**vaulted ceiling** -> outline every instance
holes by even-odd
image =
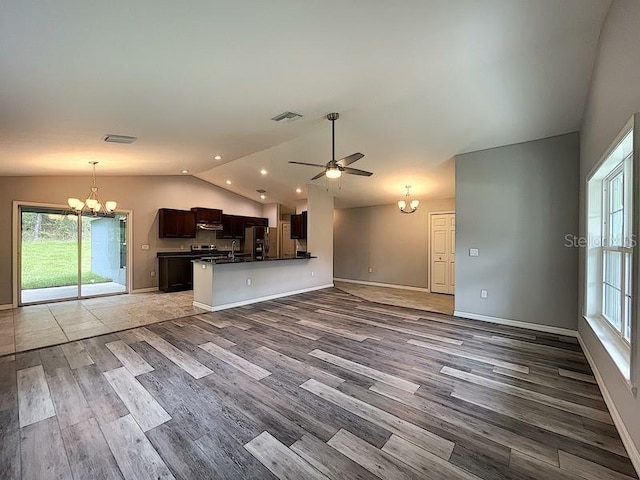
[[[429,0],[391,2],[378,0],[276,1],[224,1],[112,0],[108,2],[5,0],[0,3],[0,175],[88,175],[90,160],[99,160],[98,175],[176,175],[183,171],[258,201],[257,189],[267,190],[266,202],[292,203],[305,195],[305,186],[319,170],[286,163],[291,160],[325,164],[331,157],[330,123],[324,118],[328,112],[342,113],[336,125],[336,154],[339,158],[358,151],[366,155],[352,167],[373,171],[373,177],[346,176],[340,181],[315,180],[336,193],[338,206],[358,206],[393,202],[403,195],[408,183],[420,199],[454,196],[454,155],[579,130],[595,59],[600,28],[611,3],[607,0]],[[138,136],[132,145],[107,144],[101,140],[106,133]],[[304,116],[293,122],[273,122],[270,118],[288,109]]]

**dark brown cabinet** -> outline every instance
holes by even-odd
[[[295,215],[291,215],[291,233],[290,238],[300,240],[307,240],[307,212],[305,211],[300,214]]]
[[[196,224],[207,224],[209,225],[222,223],[222,210],[218,209],[205,208],[199,207],[195,207],[190,210],[195,213],[196,217]]]
[[[245,235],[245,228],[256,226],[268,226],[268,219],[259,217],[250,217],[235,215],[222,214],[222,229],[218,234],[218,238],[233,239],[244,239]]]
[[[164,208],[159,210],[158,214],[159,218],[159,238],[195,238],[196,232],[196,212]]]
[[[174,256],[169,257],[158,257],[159,264],[158,273],[159,290],[166,292],[173,292],[193,289],[193,270],[192,257],[188,256]]]
[[[222,214],[222,231],[219,231],[218,238],[237,239],[244,239],[244,217],[235,215],[230,215]]]
[[[255,226],[262,226],[267,227],[269,226],[269,222],[267,218],[257,217],[244,217],[244,227],[247,228]]]

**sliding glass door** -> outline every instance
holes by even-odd
[[[20,267],[20,305],[122,293],[127,293],[127,215],[117,213],[109,216],[75,215],[65,210],[47,207],[20,206]]]
[[[92,296],[127,292],[126,279],[126,259],[126,230],[127,224],[125,215],[116,214],[112,216],[102,216],[82,215],[81,255],[82,263],[80,289],[80,296]]]

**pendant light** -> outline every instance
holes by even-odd
[[[401,213],[408,214],[414,213],[417,209],[419,205],[419,200],[412,199],[410,192],[411,185],[404,186],[407,190],[407,191],[404,199],[397,201],[398,207]]]
[[[69,207],[79,214],[90,211],[92,212],[94,216],[100,214],[110,214],[117,208],[117,202],[110,200],[103,202],[98,193],[98,188],[96,184],[96,177],[95,170],[98,163],[97,161],[90,161],[89,164],[92,165],[92,186],[90,192],[85,201],[71,197],[67,199]]]

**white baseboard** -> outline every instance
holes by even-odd
[[[336,281],[348,283],[360,284],[365,285],[399,289],[417,291],[429,293],[431,291],[427,288],[409,286],[394,284],[356,280],[340,278],[334,278],[334,282]]]
[[[555,334],[573,337],[577,337],[577,331],[563,328],[514,320],[471,313],[458,311],[454,311],[454,316],[470,319],[484,321],[504,325]]]
[[[195,307],[211,312],[215,310],[214,309],[212,306],[208,305],[195,301],[193,301],[192,305]]]
[[[624,445],[631,461],[638,474],[640,474],[640,452],[637,445],[635,444],[624,423],[620,415],[601,375],[597,367],[597,365],[578,332],[577,338],[587,360],[593,372],[613,421]]]
[[[129,293],[136,294],[143,293],[147,293],[151,292],[158,291],[158,287],[147,287],[149,288],[135,289],[133,290]]]
[[[0,304],[0,310],[6,310],[15,308],[13,304]]]
[[[265,296],[221,305],[211,306],[194,301],[193,306],[209,311],[219,311],[242,306],[275,299],[298,294],[305,293],[322,289],[333,287],[333,283],[304,289],[303,289]]]

